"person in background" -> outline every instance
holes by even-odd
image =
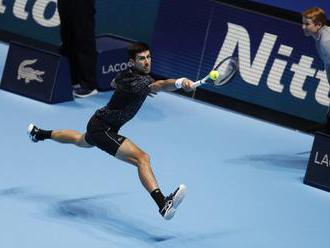
[[[60,33],[62,41],[62,44],[60,48],[60,53],[68,58],[70,66],[71,78],[73,86],[73,95],[76,97],[86,97],[97,94],[96,85],[96,71],[97,59],[95,33],[95,0],[58,0],[57,4],[60,20]]]
[[[325,24],[327,24],[327,20],[325,12],[322,8],[314,7],[306,10],[302,13],[302,28],[306,37],[312,37],[315,41],[317,51],[324,64],[325,69],[328,81],[330,81],[330,27]],[[307,131],[315,131],[320,129],[330,135],[330,107],[327,113],[327,120],[325,124],[317,125]]]

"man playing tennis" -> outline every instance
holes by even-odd
[[[192,81],[185,78],[161,80],[156,81],[149,75],[151,68],[151,59],[150,50],[147,44],[138,42],[130,45],[128,49],[129,57],[133,67],[122,72],[113,80],[112,86],[116,89],[107,105],[97,110],[90,119],[87,125],[87,133],[82,133],[72,130],[43,130],[32,124],[28,125],[28,132],[29,136],[33,142],[49,139],[62,143],[68,143],[87,148],[95,146],[113,156],[119,159],[134,165],[137,167],[139,177],[141,182],[159,207],[159,213],[167,220],[171,219],[174,215],[177,208],[185,196],[186,188],[184,185],[180,185],[173,193],[166,197],[162,193],[151,168],[149,155],[135,145],[132,141],[118,133],[120,128],[135,116],[148,96],[161,90],[166,91],[175,91],[178,87],[190,92],[194,87]]]

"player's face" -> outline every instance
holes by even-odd
[[[145,74],[149,74],[151,70],[151,58],[150,51],[148,50],[137,54],[134,61],[133,61],[135,69],[140,72]]]
[[[310,19],[303,17],[302,22],[302,28],[304,32],[305,36],[311,36],[316,35],[319,30],[321,27],[321,25],[319,24],[315,24],[312,19]]]

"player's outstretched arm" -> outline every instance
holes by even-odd
[[[185,78],[181,78],[177,79],[172,79],[162,80],[158,80],[148,86],[150,87],[152,92],[165,91],[174,91],[180,88],[184,89],[186,91],[190,91],[194,89],[193,85],[193,81],[190,80]]]

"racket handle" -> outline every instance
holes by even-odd
[[[206,78],[204,78],[201,80],[199,80],[195,82],[192,84],[194,88],[195,88],[203,84],[205,84],[208,78],[207,76]]]

